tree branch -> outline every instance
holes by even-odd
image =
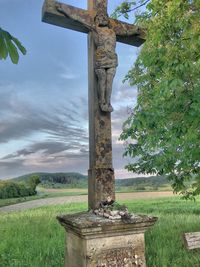
[[[149,2],[150,2],[150,0],[146,0],[146,1],[138,6],[134,7],[136,8],[130,9],[129,8],[128,12],[134,11],[141,7],[145,5]]]

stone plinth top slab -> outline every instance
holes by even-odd
[[[133,216],[129,219],[113,220],[96,215],[92,212],[85,212],[69,215],[65,215],[57,216],[57,218],[60,223],[67,231],[71,230],[77,234],[82,236],[99,235],[112,234],[116,235],[122,232],[125,234],[134,233],[144,233],[149,227],[154,225],[157,220],[157,217],[155,217],[144,215],[139,215],[133,214]]]

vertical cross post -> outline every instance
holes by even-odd
[[[89,209],[93,209],[99,206],[99,203],[106,200],[108,196],[115,200],[115,183],[113,166],[112,159],[112,144],[111,121],[111,113],[106,112],[102,112],[99,107],[98,98],[98,84],[96,75],[94,69],[94,61],[95,47],[93,35],[93,31],[88,34],[88,67],[89,79],[88,81],[89,91],[89,149],[90,153],[89,158],[88,183],[88,199]],[[88,0],[88,8],[90,11],[97,10],[97,4],[102,1],[102,8],[105,8],[107,11],[107,0]]]
[[[89,209],[96,209],[102,201],[106,201],[108,197],[115,201],[115,183],[112,159],[112,145],[111,122],[111,115],[112,107],[110,103],[110,96],[113,77],[117,66],[117,55],[115,52],[115,47],[116,41],[135,46],[140,46],[144,41],[144,31],[140,28],[136,26],[107,17],[107,4],[108,0],[88,0],[88,10],[78,8],[52,0],[45,0],[43,7],[42,18],[43,21],[51,24],[81,32],[88,33],[89,85],[89,151],[88,190],[88,197]],[[106,75],[106,88],[102,85],[102,70]],[[101,28],[105,26],[106,19],[108,19],[108,27],[106,31]],[[110,57],[104,56],[108,53],[110,53]],[[106,90],[106,99],[105,96],[105,88]],[[98,76],[95,73],[95,69]],[[96,42],[97,48],[95,47]]]

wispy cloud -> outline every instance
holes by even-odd
[[[84,105],[79,105],[83,102],[82,98],[76,99],[79,110],[69,103],[65,105],[56,105],[49,103],[49,105],[39,105],[28,101],[26,102],[20,98],[16,91],[8,90],[7,92],[4,90],[0,90],[0,104],[1,108],[0,115],[0,143],[4,143],[14,139],[16,140],[25,137],[30,137],[36,133],[43,133],[59,141],[60,140],[65,141],[63,140],[70,139],[74,140],[77,138],[84,141],[88,136],[86,132],[84,121],[82,114],[86,109]]]
[[[56,104],[50,102],[46,105],[42,105],[42,101],[36,103],[30,102],[28,98],[24,99],[20,97],[18,91],[14,90],[12,84],[4,90],[0,90],[0,104],[1,108],[0,115],[0,139],[1,147],[15,140],[15,144],[22,142],[21,146],[16,146],[16,150],[12,149],[13,153],[5,153],[0,155],[0,171],[2,177],[9,176],[15,176],[22,173],[37,171],[79,171],[83,173],[87,173],[89,156],[88,145],[89,138],[88,135],[88,99],[85,95],[81,95],[77,98],[72,98],[66,99],[64,103]],[[113,158],[116,176],[121,178],[122,172],[120,170],[128,163],[128,159],[123,158],[124,147],[123,142],[119,140],[122,129],[123,122],[126,120],[135,101],[137,93],[135,88],[131,88],[125,84],[115,88],[113,95],[113,103],[115,110],[112,114],[112,126]],[[129,176],[125,170],[123,176]],[[27,140],[23,145],[22,140]]]
[[[78,76],[74,74],[67,72],[65,73],[63,73],[59,74],[60,77],[67,80],[73,80],[78,78]]]
[[[87,118],[83,116],[87,110],[84,97],[80,97],[75,100],[78,107],[74,106],[73,100],[66,101],[61,105],[55,105],[50,103],[46,106],[35,104],[27,100],[26,102],[20,98],[18,93],[11,88],[10,90],[0,90],[0,106],[2,107],[0,113],[0,141],[2,150],[0,152],[0,175],[4,177],[12,174],[18,169],[17,173],[29,171],[47,170],[60,167],[64,171],[67,166],[71,166],[75,169],[76,162],[73,158],[82,159],[87,165],[88,153],[88,141]],[[12,146],[12,153],[5,153],[6,149],[15,140],[16,149],[20,147],[16,144],[21,143],[21,148],[14,150]],[[22,140],[26,140],[23,145]],[[83,164],[78,165],[82,166]]]
[[[126,106],[129,104],[133,105],[134,104],[135,104],[137,97],[137,88],[131,86],[126,83],[124,84],[119,85],[121,86],[117,86],[114,88],[114,92],[112,98],[113,102],[118,104],[119,102],[122,106],[123,102]]]
[[[61,70],[59,74],[57,75],[60,77],[67,80],[74,80],[79,78],[79,76],[78,76],[76,71],[76,75],[71,68],[67,67],[63,64],[59,64],[61,65]]]

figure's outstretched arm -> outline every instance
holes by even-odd
[[[94,22],[93,18],[89,12],[85,10],[61,3],[57,2],[56,1],[55,6],[56,10],[68,18],[72,19],[72,20],[80,23],[85,26],[88,30],[93,30],[94,28]]]
[[[110,23],[111,28],[115,31],[116,35],[121,36],[127,36],[136,35],[140,35],[144,37],[145,32],[144,31],[143,29],[135,25],[127,23],[113,19],[110,19],[109,23]]]
[[[145,41],[145,31],[144,29],[132,24],[127,23],[113,19],[110,19],[109,22],[110,28],[112,28],[116,34],[117,41],[123,43],[138,47],[144,43]]]

